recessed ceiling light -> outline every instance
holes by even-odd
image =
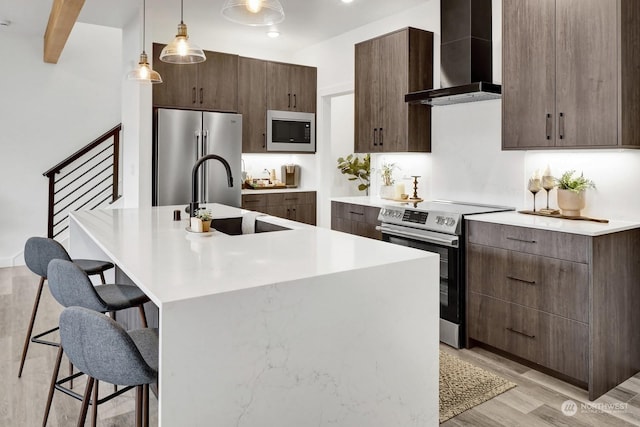
[[[0,20],[0,27],[7,27],[11,25],[11,21],[7,20]]]
[[[342,0],[343,3],[348,3],[346,4],[353,2],[353,0]]]
[[[275,30],[269,30],[267,33],[268,37],[272,38],[276,38],[280,36],[280,35],[279,31]]]

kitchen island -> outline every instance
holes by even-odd
[[[395,426],[399,425],[428,426],[438,424],[438,296],[439,258],[433,254],[267,216],[258,219],[290,230],[232,236],[217,232],[204,236],[187,233],[184,211],[182,221],[172,221],[172,212],[184,206],[84,211],[70,214],[70,253],[75,257],[110,258],[127,277],[144,291],[159,309],[160,344],[159,401],[159,425],[164,426]],[[215,204],[206,206],[212,209],[214,220],[252,215],[248,211]]]

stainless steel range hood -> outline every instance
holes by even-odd
[[[497,99],[501,98],[501,85],[489,83],[492,79],[492,17],[491,0],[441,0],[441,84],[442,88],[425,90],[405,94],[405,101],[409,103],[415,103],[437,106]]]

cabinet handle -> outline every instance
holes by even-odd
[[[289,93],[288,96],[288,108],[291,108],[291,93]]]
[[[264,133],[262,134],[263,138],[263,141],[262,148],[266,148],[266,134]]]
[[[551,139],[552,129],[552,119],[551,121],[552,115],[549,113],[547,113],[546,116],[546,139],[549,140]]]
[[[517,334],[528,338],[531,339],[535,339],[535,335],[530,335],[516,330],[510,327],[506,327],[505,329],[509,331]]]
[[[290,210],[291,209],[287,208],[287,219],[290,219]]]
[[[377,136],[378,128],[374,128],[373,141],[373,145],[375,146],[379,145],[377,143]]]
[[[297,218],[296,209],[294,208],[292,209],[293,213],[293,219],[296,219]]]
[[[295,94],[293,95],[294,99],[294,105],[293,107],[294,109],[297,108],[297,95]]]
[[[534,240],[529,240],[521,239],[513,237],[507,236],[506,239],[509,240],[526,243],[536,243],[536,241]]]
[[[382,146],[383,144],[383,128],[379,128],[380,133],[379,134],[379,146]]]
[[[564,113],[561,112],[559,115],[559,137],[560,139],[564,139]]]
[[[351,214],[359,215],[363,216],[365,214],[363,213],[351,211],[348,212]]]
[[[518,278],[513,276],[507,275],[507,279],[519,282],[525,283],[530,285],[534,285],[537,283],[534,281],[532,281]]]
[[[192,103],[195,104],[196,102],[196,89],[194,86],[192,89]]]
[[[298,198],[286,198],[283,200],[287,201],[291,201],[298,200]]]
[[[203,102],[203,88],[200,88],[200,104],[204,103]]]

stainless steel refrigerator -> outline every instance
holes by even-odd
[[[192,169],[197,159],[208,154],[216,154],[224,158],[230,165],[235,185],[229,188],[225,169],[221,163],[215,160],[210,160],[201,165],[198,178],[199,188],[199,203],[219,203],[236,207],[241,207],[241,162],[242,140],[242,116],[238,114],[166,109],[156,109],[154,117],[153,173],[153,206],[160,206],[182,204],[188,205],[191,200]]]

